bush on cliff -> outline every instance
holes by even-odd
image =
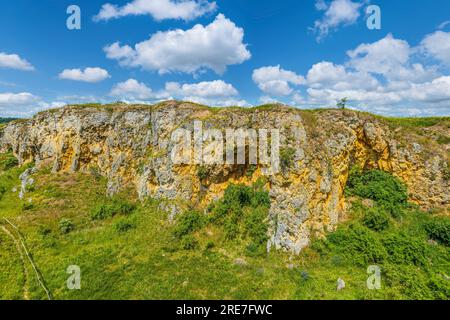
[[[200,212],[196,211],[187,211],[180,215],[177,220],[177,223],[174,229],[173,233],[177,238],[181,239],[186,236],[200,229],[204,226],[205,222],[205,218]]]
[[[346,195],[353,195],[368,199],[374,200],[380,206],[388,211],[395,217],[399,215],[403,208],[407,203],[407,190],[405,185],[397,178],[386,172],[379,170],[368,170],[364,171],[357,167],[353,167],[350,171],[346,191]]]
[[[6,171],[14,167],[18,166],[19,162],[18,161],[12,154],[13,153],[5,153],[7,154],[3,154],[0,158],[0,171]]]
[[[225,241],[230,241],[239,240],[248,241],[247,253],[254,256],[259,255],[265,252],[266,243],[268,238],[267,233],[268,228],[267,219],[270,206],[270,199],[268,193],[262,188],[263,183],[259,181],[252,186],[238,185],[229,185],[225,191],[223,198],[211,204],[208,209],[210,215],[206,216],[196,211],[187,211],[178,217],[176,225],[173,230],[174,236],[181,240],[182,247],[185,247],[184,243],[188,237],[192,239],[192,234],[206,226],[209,225],[221,228],[223,232],[223,237]]]
[[[127,215],[131,213],[136,209],[135,205],[125,200],[117,198],[115,198],[100,204],[96,205],[91,211],[91,216],[93,220],[102,220],[107,219],[119,214],[123,215]]]
[[[444,245],[449,246],[450,244],[450,219],[443,217],[439,218],[436,218],[426,223],[425,223],[424,227],[430,239],[434,240]]]
[[[387,251],[380,240],[372,231],[365,227],[358,224],[353,224],[348,229],[344,228],[341,228],[337,231],[328,235],[326,242],[328,248],[333,252],[342,256],[351,261],[355,264],[361,266],[366,266],[370,264],[383,262],[387,256]]]
[[[369,208],[366,213],[363,219],[363,224],[367,227],[373,230],[378,231],[382,231],[388,228],[389,226],[389,217],[388,215],[383,209],[375,207],[376,208]]]

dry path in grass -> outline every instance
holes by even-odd
[[[24,299],[29,301],[29,276],[26,265],[24,255],[26,256],[33,269],[39,284],[45,292],[49,300],[52,300],[52,295],[48,288],[46,287],[45,282],[26,246],[23,238],[17,226],[16,226],[6,218],[2,219],[7,222],[7,224],[13,228],[16,234],[16,235],[9,231],[5,226],[1,226],[1,228],[8,236],[12,238],[15,244],[21,258],[25,275],[24,292]]]

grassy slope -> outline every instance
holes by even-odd
[[[0,124],[11,122],[12,121],[17,119],[15,118],[4,118],[0,117]]]
[[[201,250],[197,252],[175,251],[172,244],[174,240],[171,235],[165,214],[157,209],[156,202],[141,206],[130,218],[137,224],[137,228],[122,235],[114,229],[114,223],[121,217],[117,217],[101,222],[93,222],[88,215],[89,208],[101,201],[100,190],[104,190],[105,185],[88,176],[77,175],[63,176],[51,176],[44,174],[37,178],[38,184],[35,192],[28,194],[36,204],[33,208],[24,211],[18,203],[16,194],[8,192],[0,203],[1,216],[15,217],[15,221],[26,236],[27,242],[39,267],[55,297],[60,298],[118,299],[122,298],[151,299],[176,298],[180,299],[209,298],[293,298],[298,271],[285,269],[282,256],[275,255],[244,267],[236,266],[227,255],[233,255],[232,251],[223,250],[206,252]],[[83,288],[79,291],[70,291],[65,288],[65,282],[67,278],[66,267],[74,263],[81,267],[83,278],[82,282]],[[68,235],[63,235],[58,231],[57,222],[62,216],[71,218],[76,225],[76,229]],[[3,298],[17,297],[18,287],[5,286],[0,293]],[[31,298],[45,298],[42,291],[35,287]],[[8,187],[12,187],[18,181],[8,180]],[[8,277],[9,281],[14,281],[14,271]],[[49,228],[51,232],[42,232],[42,228]],[[9,267],[13,268],[16,263],[14,260]],[[283,274],[283,279],[279,278],[278,274]],[[22,273],[16,269],[17,275]]]
[[[18,175],[23,169],[14,168],[1,175],[0,184],[6,186],[7,191],[0,202],[0,216],[8,216],[18,225],[26,239],[27,244],[55,299],[363,299],[394,298],[401,299],[416,298],[413,292],[408,291],[409,284],[395,284],[378,291],[371,291],[366,288],[366,268],[342,259],[337,252],[317,250],[314,245],[297,257],[291,257],[286,253],[272,251],[268,256],[246,257],[240,241],[224,242],[219,227],[207,227],[195,233],[200,245],[198,249],[188,251],[180,249],[172,234],[173,226],[167,222],[167,214],[159,209],[158,202],[152,201],[138,206],[135,212],[125,217],[117,216],[101,221],[93,221],[88,212],[104,200],[105,181],[90,175],[76,174],[61,174],[53,175],[45,171],[36,174],[36,187],[28,193],[26,199],[32,198],[33,207],[25,206],[11,189],[19,184]],[[4,299],[22,298],[23,272],[12,242],[1,234],[0,263],[0,297]],[[440,271],[450,273],[448,247],[427,245],[433,253],[430,257]],[[82,290],[72,291],[66,289],[66,268],[70,265],[80,265],[82,273]],[[388,232],[395,232],[399,228],[403,230],[412,230],[420,225],[420,219],[427,219],[423,213],[417,213],[405,217],[402,223],[397,222]],[[30,298],[43,300],[46,296],[33,277],[30,283]],[[75,225],[75,229],[67,234],[60,233],[58,222],[62,217],[69,218]],[[118,221],[125,219],[136,227],[126,232],[118,232],[115,227]],[[346,281],[346,289],[336,292],[336,280],[340,277]],[[427,273],[419,267],[411,266],[418,277],[426,277]],[[247,265],[237,265],[233,262],[237,257],[247,260]],[[205,249],[208,242],[214,242],[216,247]],[[421,241],[426,242],[426,235],[420,233]],[[339,227],[345,230],[351,222]],[[133,196],[129,196],[129,201],[134,201]],[[356,215],[354,221],[359,219]]]
[[[405,264],[391,271],[392,263],[386,263],[387,270],[383,270],[383,289],[375,292],[366,288],[366,267],[345,258],[340,250],[345,248],[331,249],[321,241],[317,241],[296,258],[285,253],[273,251],[266,256],[248,257],[240,241],[224,241],[222,228],[210,226],[194,233],[200,247],[191,251],[182,250],[172,234],[173,226],[167,220],[167,213],[159,209],[159,204],[154,201],[138,205],[135,212],[126,217],[118,216],[101,221],[92,221],[90,211],[98,204],[106,201],[104,194],[106,182],[94,175],[72,174],[51,174],[47,170],[35,174],[36,186],[28,192],[25,201],[18,200],[18,193],[11,190],[19,185],[18,175],[26,168],[12,168],[0,174],[0,187],[4,186],[6,191],[0,202],[0,217],[8,217],[20,228],[34,259],[56,299],[377,299],[388,298],[401,299],[434,298],[433,292],[438,291],[440,295],[450,297],[449,285],[433,290],[427,280],[435,276],[441,281],[442,277],[450,275],[450,252],[447,246],[428,244],[428,238],[421,225],[431,217],[414,209],[397,220],[393,220],[389,228],[381,232],[368,231],[378,241],[392,234],[410,234],[419,239],[427,249],[426,257],[428,264],[424,266]],[[0,299],[22,299],[25,280],[22,263],[10,238],[0,232]],[[448,128],[449,118],[431,119],[383,119],[392,125],[414,130],[442,124]],[[69,276],[65,271],[69,265],[80,265],[82,274],[82,290],[73,291],[66,289],[66,281]],[[351,221],[342,224],[337,232],[347,233],[355,224],[361,226],[361,210],[354,210]],[[30,299],[45,299],[45,294],[31,274],[29,283]],[[74,224],[76,229],[66,235],[61,232],[57,223],[63,218],[69,218]],[[126,232],[118,232],[116,226],[123,219],[136,227]],[[339,277],[346,281],[346,289],[336,292],[336,281]],[[123,195],[129,202],[137,202],[133,192]],[[246,259],[247,265],[235,265],[236,258]],[[10,156],[0,155],[0,163]],[[210,242],[216,245],[212,248],[207,249]],[[301,111],[306,115],[314,111]],[[32,205],[27,204],[31,197]]]

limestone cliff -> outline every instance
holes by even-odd
[[[296,252],[305,247],[312,236],[319,236],[335,228],[339,220],[346,216],[344,191],[350,167],[355,164],[367,168],[379,168],[390,172],[402,179],[408,186],[410,200],[427,209],[438,207],[447,209],[449,205],[449,146],[436,143],[433,129],[449,137],[449,123],[431,128],[419,133],[394,125],[379,117],[347,110],[303,111],[278,105],[251,109],[214,109],[187,103],[170,101],[156,105],[72,106],[40,113],[31,119],[12,122],[0,131],[0,151],[12,150],[21,164],[34,161],[37,168],[51,166],[53,171],[95,171],[108,178],[108,193],[113,194],[128,184],[134,185],[140,198],[153,197],[189,202],[202,206],[220,196],[230,183],[250,184],[261,177],[261,167],[246,165],[215,165],[206,167],[206,177],[200,179],[197,165],[175,165],[170,156],[174,145],[170,135],[178,128],[193,130],[193,120],[201,120],[206,128],[233,128],[278,129],[280,133],[281,150],[292,150],[291,159],[281,172],[266,179],[272,202],[270,213],[270,245]]]

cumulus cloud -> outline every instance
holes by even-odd
[[[305,83],[304,77],[298,75],[294,72],[282,69],[279,65],[275,66],[270,66],[262,67],[253,71],[252,79],[264,93],[271,95],[278,96],[285,96],[290,95],[293,91],[292,85],[297,86]]]
[[[334,107],[339,99],[346,98],[350,100],[349,106],[360,110],[397,116],[402,115],[420,116],[441,115],[450,115],[450,76],[441,73],[449,69],[441,68],[428,59],[426,65],[417,62],[423,58],[424,47],[431,36],[427,36],[418,47],[411,47],[409,43],[390,34],[385,37],[372,43],[364,43],[347,52],[347,61],[343,64],[338,64],[328,61],[322,61],[312,65],[303,81],[298,80],[295,90],[285,90],[286,98],[296,106],[325,107]],[[268,93],[265,87],[258,84],[272,81],[281,77],[276,77],[276,68],[271,67],[272,72],[264,72],[254,73],[253,78],[264,94],[260,101],[272,101],[274,92]],[[434,51],[434,57],[439,60],[443,62],[444,54],[438,59],[437,54],[438,50],[428,50],[427,55]],[[301,75],[291,72],[299,79],[304,79]],[[441,46],[445,47],[447,41]],[[262,68],[256,70],[266,70]]]
[[[102,81],[110,77],[109,73],[105,70],[97,67],[93,68],[89,67],[83,70],[79,69],[66,69],[62,71],[59,75],[59,79],[78,81],[93,83]]]
[[[223,74],[229,65],[240,64],[249,59],[251,55],[247,49],[247,45],[243,43],[244,31],[220,13],[213,22],[206,26],[198,24],[191,29],[187,30],[178,29],[154,34],[147,40],[136,44],[133,48],[127,45],[122,46],[117,42],[105,47],[104,50],[108,58],[118,60],[122,66],[137,67],[147,70],[155,70],[162,74],[174,72],[194,73],[210,69],[219,74]]]
[[[30,93],[26,92],[21,92],[23,93],[0,93],[0,106],[4,106],[15,105],[13,106],[21,105],[25,105],[39,101],[39,98]]]
[[[181,85],[175,82],[170,82],[166,84],[166,90],[169,94],[174,95],[206,97],[224,97],[237,96],[238,92],[232,85],[225,82],[221,80],[216,80],[214,81],[206,81],[198,83],[192,84],[185,84]]]
[[[370,44],[361,44],[356,49],[347,51],[347,55],[351,58],[347,65],[361,72],[368,72],[385,76],[388,80],[426,81],[436,76],[436,67],[426,68],[420,64],[411,64],[411,56],[415,50],[411,48],[407,41],[395,39],[392,34],[388,34],[385,38]]]
[[[450,111],[450,76],[443,76],[432,80],[434,81],[418,84],[414,84],[407,90],[403,93],[405,98],[415,101],[419,101],[432,103],[436,103],[447,102],[448,111]]]
[[[0,94],[0,116],[12,117],[25,116],[30,115],[33,110],[40,110],[42,101],[40,97],[34,95],[34,94],[27,92],[14,93],[12,92],[5,92]]]
[[[155,98],[151,88],[144,84],[134,79],[128,79],[127,81],[116,84],[112,89],[110,95],[122,99],[141,100],[145,100]]]
[[[175,97],[181,100],[190,101],[202,104],[218,106],[246,106],[249,104],[244,100],[238,98],[239,94],[238,90],[234,88],[234,86],[221,80],[217,80],[213,81],[207,81],[191,84],[180,84],[176,82],[167,82],[165,88],[165,95]]]
[[[353,88],[372,90],[376,89],[379,84],[379,81],[368,73],[364,72],[354,72],[347,70],[343,65],[336,65],[330,62],[324,61],[312,66],[307,75],[307,84],[313,88],[320,88],[324,87],[331,88],[335,90],[346,90]]]
[[[9,54],[1,52],[0,53],[0,68],[7,68],[20,70],[27,71],[32,71],[36,69],[27,61],[16,54]]]
[[[347,55],[351,58],[349,65],[361,71],[370,72],[374,72],[382,74],[387,74],[391,72],[407,62],[410,56],[410,47],[407,41],[395,39],[392,34],[388,34],[385,38],[370,44],[361,44],[356,49],[347,51]]]
[[[215,11],[217,7],[216,3],[205,0],[134,0],[121,7],[108,3],[104,4],[98,14],[94,17],[94,21],[108,20],[122,17],[130,15],[150,15],[156,20],[172,19],[191,20]]]
[[[324,11],[324,16],[320,19],[315,21],[313,30],[317,35],[317,41],[321,40],[328,35],[330,31],[334,30],[342,26],[350,25],[356,23],[360,15],[360,9],[364,2],[354,2],[350,0],[334,0],[328,5],[324,0],[316,0],[316,9],[320,11]]]
[[[175,99],[194,102],[207,105],[222,106],[244,106],[249,104],[244,100],[240,99],[238,90],[232,85],[221,80],[207,81],[196,83],[187,83],[183,84],[176,82],[167,82],[163,89],[154,91],[145,84],[134,79],[130,79],[126,81],[116,84],[111,90],[110,95],[125,101],[136,102],[152,102],[170,99]]]
[[[426,36],[421,43],[421,48],[424,53],[438,60],[447,65],[450,65],[450,32],[437,31]]]

